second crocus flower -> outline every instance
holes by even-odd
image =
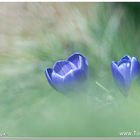
[[[139,75],[140,71],[140,64],[137,58],[133,57],[132,58],[128,55],[127,55],[123,57],[118,61],[112,61],[111,68],[112,70],[112,74],[114,79],[116,83],[120,88],[126,90],[124,91],[128,90],[131,84],[132,80],[136,79]]]

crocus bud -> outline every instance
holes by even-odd
[[[132,81],[136,79],[139,75],[140,71],[140,64],[138,60],[136,59],[138,58],[132,57],[131,59],[131,57],[127,55],[128,56],[125,56],[118,61],[119,62],[112,61],[111,67],[112,69],[112,74],[114,79],[116,83],[119,87],[120,88],[127,92],[130,86]],[[126,95],[128,94],[126,93],[125,93]]]

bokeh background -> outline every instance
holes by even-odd
[[[24,136],[28,137],[33,136],[89,136],[120,136],[120,132],[131,132],[135,131],[140,132],[140,95],[139,80],[131,89],[127,98],[121,93],[114,83],[111,73],[110,65],[112,60],[118,60],[123,56],[127,54],[137,57],[140,61],[140,7],[139,3],[0,3],[0,134],[4,133],[8,136],[15,137]],[[54,90],[48,83],[44,74],[46,67],[52,67],[55,61],[66,58],[74,52],[79,52],[86,56],[89,62],[89,69],[90,73],[89,82],[87,88],[79,94],[73,93],[76,94],[71,96],[64,95]]]

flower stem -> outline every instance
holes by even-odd
[[[97,85],[101,88],[108,93],[110,93],[110,91],[101,84],[100,83],[96,81],[96,85]]]

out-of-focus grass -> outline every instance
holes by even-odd
[[[140,114],[139,110],[140,104],[140,95],[139,80],[132,88],[127,99],[123,96],[114,84],[111,74],[110,65],[112,60],[117,60],[121,57],[126,54],[137,57],[140,61],[139,51],[140,35],[139,27],[135,25],[131,13],[126,10],[123,6],[111,3],[79,3],[75,4],[71,3],[17,3],[12,4],[8,3],[4,3],[0,5],[1,21],[0,23],[2,31],[0,35],[1,44],[0,47],[0,117],[0,133],[4,132],[9,136],[119,136],[119,133],[125,131],[140,131],[140,125],[139,120]],[[66,96],[56,91],[50,87],[45,77],[44,73],[45,67],[52,67],[55,62],[60,59],[65,59],[74,51],[82,53],[86,56],[89,62],[89,69],[90,75],[88,87],[81,94],[70,96]],[[95,83],[97,82],[103,85],[108,91],[106,91]]]

